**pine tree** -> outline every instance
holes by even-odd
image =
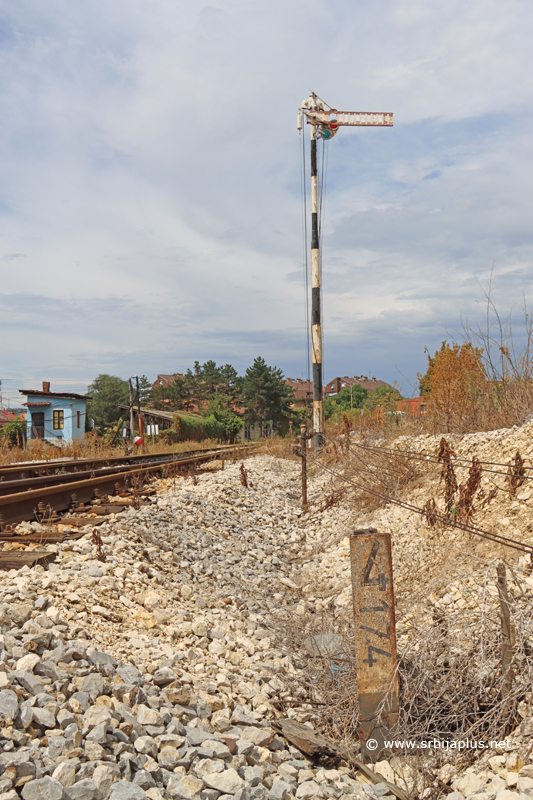
[[[245,410],[245,418],[247,423],[260,423],[263,435],[264,423],[271,420],[276,428],[281,431],[287,428],[289,419],[294,416],[291,406],[293,399],[293,392],[285,382],[282,371],[278,368],[268,366],[263,358],[259,357],[254,360],[253,365],[247,369],[242,384],[242,393]]]

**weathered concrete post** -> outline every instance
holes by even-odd
[[[359,696],[360,722],[362,730],[362,757],[373,762],[380,760],[385,748],[384,741],[389,738],[388,731],[396,722],[398,713],[398,683],[396,665],[397,659],[391,545],[391,534],[380,534],[374,529],[356,530],[350,537],[352,582],[355,620],[357,671]],[[386,705],[378,721],[378,710],[386,697]]]

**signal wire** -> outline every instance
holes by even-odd
[[[431,518],[448,527],[456,528],[465,532],[473,534],[493,542],[528,554],[533,557],[533,546],[525,544],[516,540],[462,523],[458,522],[452,522],[444,516],[431,512],[430,514]],[[308,454],[307,460],[329,473],[347,483],[371,495],[426,517],[428,516],[428,511],[420,508],[404,501],[399,500],[369,487],[354,481],[309,455]]]
[[[437,458],[422,454],[419,454],[412,451],[399,450],[394,450],[361,444],[356,442],[350,442],[349,445],[371,452],[393,455],[398,456],[398,455],[417,460],[422,460],[428,463],[440,464],[441,463]],[[451,461],[452,465],[458,468],[470,468],[471,462],[466,459],[457,458]],[[492,474],[508,477],[510,473],[494,470],[484,468],[483,471]],[[487,461],[479,461],[480,466],[488,465],[505,467],[514,466]],[[525,480],[529,480],[533,479],[533,475],[529,476],[525,475],[520,477]]]

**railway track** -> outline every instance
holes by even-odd
[[[225,446],[211,450],[188,453],[161,453],[148,456],[117,457],[71,462],[53,462],[53,468],[73,467],[69,470],[30,477],[26,474],[18,479],[7,480],[4,468],[0,469],[3,479],[0,483],[0,531],[5,532],[18,523],[24,521],[36,521],[39,517],[39,508],[46,508],[49,516],[80,507],[96,498],[133,491],[138,494],[145,483],[153,476],[177,474],[185,469],[189,470],[199,464],[218,459],[225,455],[229,458],[232,454],[241,456],[246,452],[250,452],[256,445],[247,444],[236,446]],[[35,465],[24,465],[26,471],[41,469]],[[74,471],[74,466],[84,465],[85,469]],[[107,466],[96,466],[104,461]]]
[[[111,456],[86,459],[34,461],[8,465],[0,465],[0,485],[5,481],[22,480],[50,475],[54,476],[87,471],[115,465],[131,465],[156,462],[161,459],[166,460],[178,460],[207,452],[204,448],[176,453],[163,452],[148,454]],[[210,450],[222,451],[227,450],[231,452],[235,445],[223,445]]]

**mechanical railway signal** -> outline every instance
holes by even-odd
[[[322,345],[320,292],[321,282],[321,269],[318,218],[317,151],[317,137],[327,141],[333,138],[341,127],[393,127],[393,113],[373,112],[338,111],[330,107],[313,92],[308,99],[303,101],[298,114],[297,128],[301,132],[304,115],[310,127],[311,153],[311,273],[312,282],[311,336],[313,369],[313,413],[314,449],[320,448],[324,440],[324,421],[322,375]]]

